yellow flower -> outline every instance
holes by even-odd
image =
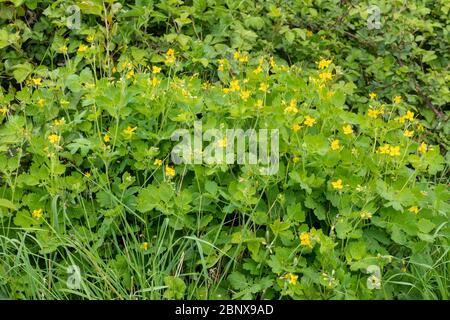
[[[328,72],[323,72],[319,74],[319,78],[323,81],[331,80],[332,78],[332,73]]]
[[[211,88],[211,83],[208,81],[206,81],[202,83],[202,89],[207,90]]]
[[[7,112],[7,108],[5,106],[0,109],[0,114],[1,112],[4,116]]]
[[[364,210],[360,212],[360,217],[363,219],[369,219],[371,218],[373,214],[369,211],[366,211]]]
[[[407,120],[412,121],[414,120],[414,113],[410,111],[407,111],[406,115],[403,117]]]
[[[383,154],[389,154],[390,152],[390,148],[392,147],[388,144],[384,144],[384,145],[379,147],[378,149],[378,153]]]
[[[150,82],[153,87],[155,87],[160,84],[161,80],[157,79],[159,78],[153,77]]]
[[[293,273],[288,273],[286,276],[287,281],[288,279],[289,284],[296,285],[298,280],[298,275],[292,274]]]
[[[334,189],[342,190],[341,189],[343,188],[342,181],[343,180],[339,179],[330,183],[332,184],[332,185]]]
[[[59,48],[58,50],[62,53],[66,54],[68,51],[68,49],[66,45],[64,45],[60,47]]]
[[[135,73],[134,74],[134,70],[131,70],[127,73],[126,78],[127,79],[129,79],[133,77]]]
[[[297,101],[296,99],[292,99],[290,102],[289,106],[286,108],[285,108],[284,112],[297,113],[298,111],[297,105]]]
[[[131,128],[133,127],[128,126],[127,128],[123,130],[123,133],[126,135],[131,136],[137,129],[137,127]]]
[[[91,175],[91,174],[88,170],[86,173],[85,171],[85,176],[89,178]]]
[[[269,59],[269,62],[271,66],[271,68],[275,69],[276,65],[277,66],[275,61],[272,55]]]
[[[307,115],[306,117],[305,115],[305,118],[303,122],[306,126],[311,127],[316,123],[316,120],[313,118]]]
[[[258,99],[255,105],[255,107],[259,109],[262,108],[263,108],[263,101],[262,99]]]
[[[64,118],[63,117],[62,119],[58,120],[59,119],[55,119],[53,123],[54,123],[55,126],[60,126],[66,123],[65,122]]]
[[[427,144],[424,142],[423,141],[419,147],[418,146],[418,151],[423,154],[427,152]]]
[[[175,61],[175,57],[172,55],[168,55],[165,60],[166,61],[164,61],[166,65],[170,65],[174,63]]]
[[[228,94],[230,92],[230,88],[224,88],[222,89],[225,94]]]
[[[228,65],[228,60],[226,59],[218,59],[217,61],[219,65],[218,69],[219,71],[223,71],[224,69],[224,67],[227,63]]]
[[[52,134],[48,136],[48,140],[53,144],[57,144],[60,140],[60,136],[59,136],[55,134]]]
[[[405,130],[403,134],[404,136],[409,138],[413,136],[414,135],[414,131],[406,130]]]
[[[297,132],[301,129],[301,125],[297,124],[293,124],[292,126],[292,130],[295,132]]]
[[[121,68],[123,69],[127,68],[131,68],[133,66],[132,63],[131,63],[127,60],[123,61],[121,64]]]
[[[328,67],[331,63],[332,61],[330,60],[322,59],[318,62],[315,63],[318,64],[318,68],[320,69],[324,69]]]
[[[377,94],[373,92],[370,92],[369,95],[370,99],[372,100],[376,98],[377,96]]]
[[[248,55],[241,55],[239,59],[239,62],[244,63],[248,62],[249,58]]]
[[[297,105],[297,100],[296,99],[292,99],[289,104],[291,108],[292,107],[296,107]]]
[[[297,107],[296,107],[289,106],[285,108],[284,112],[287,113],[297,113],[298,111]]]
[[[43,215],[43,209],[35,209],[32,213],[32,217],[36,219],[40,219]]]
[[[43,107],[45,103],[45,99],[41,98],[40,98],[37,103],[39,103],[37,104],[41,107]]]
[[[42,82],[42,78],[38,77],[34,78],[32,78],[31,81],[34,85],[39,86],[43,83],[40,82]]]
[[[353,130],[351,125],[350,125],[343,126],[343,132],[345,135],[349,135],[353,133]]]
[[[154,165],[161,166],[163,162],[163,161],[159,159],[155,159],[154,164]]]
[[[266,92],[268,89],[268,85],[265,83],[261,83],[259,87],[259,91]]]
[[[92,43],[94,40],[94,36],[92,35],[90,35],[86,37],[86,41],[90,43]]]
[[[254,68],[253,73],[256,74],[260,74],[263,70],[261,65],[260,65],[255,69]]]
[[[170,48],[169,48],[166,53],[167,56],[174,56],[175,54],[175,53],[174,49]]]
[[[300,242],[302,246],[305,246],[312,247],[310,234],[308,232],[304,232],[300,234]]]
[[[336,139],[332,141],[331,144],[331,149],[335,151],[336,150],[340,149],[340,141],[337,139]]]
[[[412,213],[416,214],[420,211],[418,207],[417,206],[413,206],[409,208],[408,211]]]
[[[230,91],[239,91],[240,89],[239,80],[235,79],[230,82]]]
[[[233,56],[235,60],[239,60],[241,56],[240,52],[238,51],[236,51],[233,55]]]
[[[404,124],[406,120],[407,119],[403,116],[404,117],[399,117],[395,119],[401,124]]]
[[[149,243],[147,242],[143,242],[141,246],[142,250],[146,251],[146,249],[147,251],[149,247]]]
[[[379,114],[379,111],[375,109],[371,108],[369,108],[368,112],[368,116],[371,118],[377,118]]]
[[[394,146],[390,148],[389,153],[392,156],[400,156],[400,148],[399,146],[395,146],[394,148]]]
[[[155,74],[157,74],[161,72],[161,68],[156,66],[152,66],[152,72]]]
[[[251,92],[247,90],[243,90],[245,91],[242,91],[240,95],[243,100],[245,101],[250,97],[251,93]]]
[[[417,130],[420,132],[423,132],[424,130],[424,129],[423,125],[419,123],[417,126]]]
[[[106,143],[110,141],[110,136],[111,135],[107,134],[103,137],[104,142],[106,142]]]
[[[292,160],[295,164],[296,163],[300,161],[300,158],[298,156],[294,156]]]
[[[224,139],[221,139],[217,141],[217,145],[220,147],[226,147],[227,143],[227,139],[226,138],[222,138]]]
[[[165,172],[166,176],[171,177],[175,176],[175,169],[167,165],[165,167]]]
[[[83,44],[80,44],[79,49],[78,47],[77,53],[81,53],[86,52],[89,48],[89,47]]]
[[[397,95],[397,96],[394,97],[393,100],[394,103],[397,104],[401,103],[402,99],[402,97]]]

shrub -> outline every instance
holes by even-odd
[[[1,184],[0,215],[0,291],[13,298],[40,298],[263,299],[448,299],[449,226],[448,129],[443,108],[448,101],[448,40],[445,27],[447,5],[430,9],[428,0],[401,7],[398,1],[379,4],[383,13],[394,11],[393,21],[385,20],[385,28],[372,34],[363,28],[366,6],[360,5],[345,9],[334,1],[298,5],[248,1],[237,3],[194,1],[192,6],[174,2],[124,4],[78,3],[83,18],[80,29],[66,29],[66,6],[43,1],[26,1],[17,4],[1,3],[0,41],[2,82],[0,93]],[[279,129],[279,170],[273,175],[260,174],[261,164],[173,164],[170,154],[175,144],[170,135],[180,128],[193,134],[195,121],[201,121],[204,129]],[[401,28],[422,33],[411,39]],[[431,22],[418,19],[430,15]]]

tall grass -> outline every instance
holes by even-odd
[[[205,239],[217,239],[221,231],[223,223],[199,238],[196,231],[187,236],[180,236],[174,228],[170,228],[168,218],[158,217],[158,229],[152,233],[145,225],[135,219],[131,219],[124,213],[116,220],[107,220],[100,229],[111,228],[111,235],[99,240],[86,228],[76,228],[68,222],[67,229],[71,230],[70,234],[58,232],[52,228],[54,238],[50,241],[58,244],[55,252],[45,253],[45,245],[30,232],[18,232],[13,228],[2,228],[4,234],[0,235],[0,294],[10,298],[43,299],[161,299],[166,288],[164,278],[170,275],[186,280],[188,289],[187,299],[208,298],[215,288],[214,277],[210,277],[210,262],[206,261],[203,251],[206,247],[217,251],[219,261],[225,256],[228,261],[227,268],[233,268],[233,259],[215,245]],[[71,274],[67,272],[67,266],[77,265],[81,272],[80,289],[71,289],[67,282]],[[27,284],[26,292],[16,291],[16,284]],[[142,248],[143,241],[148,241],[150,247],[147,251]],[[200,297],[196,295],[201,286],[205,295]],[[141,232],[136,232],[136,226],[140,223],[143,228]],[[186,264],[186,255],[189,261],[198,261],[194,264]],[[193,281],[189,283],[186,276]]]

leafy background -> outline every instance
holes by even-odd
[[[0,294],[12,298],[204,299],[281,298],[306,299],[448,299],[449,248],[449,126],[450,36],[448,1],[196,1],[137,1],[133,3],[106,1],[0,1],[0,187]],[[261,176],[256,166],[199,165],[175,166],[170,163],[171,133],[178,128],[192,129],[193,121],[201,118],[207,128],[275,128],[280,130],[280,170],[276,176]],[[83,277],[80,289],[68,288],[66,267],[79,265]],[[381,29],[367,30],[368,6],[375,4],[381,9]],[[81,28],[69,29],[71,4],[80,7]],[[381,268],[380,280],[366,271],[371,264]],[[385,146],[399,147],[400,155],[394,152],[379,152]],[[367,280],[381,283],[380,289],[368,289]],[[232,80],[239,80],[239,89],[228,92]],[[323,81],[320,74],[330,71],[333,80]],[[304,123],[308,116],[316,121],[311,127]],[[350,125],[354,133],[346,134],[342,127]],[[334,140],[339,140],[339,149],[330,148]],[[316,63],[331,60],[324,69]],[[341,178],[342,190],[333,186]],[[297,112],[285,110],[295,104]],[[269,90],[260,90],[263,82]]]

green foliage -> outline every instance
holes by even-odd
[[[29,0],[0,2],[0,294],[19,299],[65,298],[109,299],[449,299],[449,134],[450,33],[448,1],[376,1],[382,13],[380,30],[367,29],[368,3],[343,1],[225,1],[221,0],[108,2],[94,0],[65,2]],[[201,119],[204,131],[211,128],[278,129],[280,134],[280,165],[276,175],[261,175],[260,165],[192,164],[173,165],[169,155],[175,144],[169,137],[177,129],[185,129],[193,135],[195,121]],[[67,286],[67,266],[79,265],[83,281],[78,289]],[[80,7],[81,28],[68,28],[72,13],[67,11],[71,4]]]

